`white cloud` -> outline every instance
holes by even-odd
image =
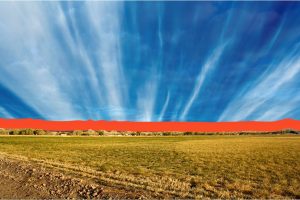
[[[6,109],[0,106],[0,116],[6,118],[14,118],[14,116],[9,113]]]
[[[196,83],[194,87],[193,91],[185,107],[184,108],[182,113],[180,117],[181,120],[185,120],[185,119],[191,108],[191,107],[196,99],[198,97],[206,78],[216,67],[223,52],[226,45],[226,43],[217,47],[201,68],[201,70],[197,78]]]
[[[1,67],[0,72],[6,76],[1,77],[0,83],[4,85],[16,94],[27,104],[36,110],[46,119],[64,120],[91,118],[102,118],[99,112],[90,112],[82,114],[82,109],[98,106],[94,104],[95,100],[99,107],[105,106],[118,108],[118,112],[109,112],[111,119],[125,119],[125,115],[121,111],[123,106],[122,101],[126,101],[126,92],[122,91],[127,87],[123,75],[121,63],[121,57],[119,35],[120,31],[119,20],[120,3],[100,2],[86,2],[82,9],[86,8],[87,22],[83,25],[88,29],[92,29],[96,36],[93,40],[96,44],[96,50],[92,54],[86,48],[77,28],[76,19],[74,15],[75,9],[69,12],[62,9],[60,2],[10,2],[0,4],[0,29],[1,33],[0,44],[0,50],[4,58],[0,61]],[[96,53],[97,64],[92,60]],[[80,100],[80,108],[74,102]],[[76,62],[79,66],[74,66],[72,61]],[[56,36],[62,35],[62,40]]]
[[[138,96],[138,102],[137,108],[138,106],[138,111],[141,112],[141,115],[138,119],[137,117],[137,121],[150,121],[155,120],[154,117],[154,111],[156,99],[157,89],[157,83],[155,80],[151,80],[151,79],[147,81],[139,91]]]
[[[166,98],[166,99],[161,112],[158,118],[158,121],[162,121],[165,114],[167,108],[169,104],[170,96],[169,91]]]
[[[1,72],[7,75],[1,78],[1,83],[14,92],[25,102],[40,113],[46,118],[51,119],[60,119],[65,118],[72,119],[82,117],[73,108],[68,96],[65,92],[65,87],[61,85],[64,72],[62,66],[68,65],[63,58],[63,53],[52,32],[50,22],[54,19],[46,15],[56,11],[53,3],[42,6],[39,2],[29,3],[23,3],[2,3],[0,9],[1,38],[0,49],[6,49],[6,59],[1,61]],[[68,85],[67,78],[64,83]]]
[[[96,51],[96,57],[99,64],[98,68],[101,72],[104,86],[105,86],[106,92],[105,92],[107,100],[111,106],[123,108],[123,103],[126,99],[126,82],[124,78],[121,62],[120,35],[120,24],[119,20],[120,18],[119,14],[122,6],[121,2],[99,2],[96,4],[92,2],[86,2],[86,12],[89,18],[89,22],[92,28],[96,38],[95,41],[99,47]],[[125,119],[125,114],[121,117],[119,112],[118,119]],[[112,118],[114,118],[113,113],[110,113]]]
[[[227,108],[222,114],[219,119],[219,121],[231,121],[248,120],[251,114],[263,112],[263,114],[256,119],[259,120],[272,120],[279,119],[287,113],[294,109],[294,104],[284,105],[280,106],[280,101],[273,102],[273,106],[268,105],[268,101],[281,97],[279,91],[283,89],[287,85],[294,80],[297,79],[300,73],[300,61],[299,57],[297,53],[300,45],[298,44],[294,50],[292,50],[290,54],[285,56],[283,60],[279,62],[279,64],[275,66],[269,66],[272,71],[268,71],[268,73],[264,73],[259,79],[249,90],[242,94],[238,96],[229,104]],[[287,98],[291,98],[293,91],[286,91],[292,94],[287,96]],[[275,62],[271,63],[274,64]],[[289,100],[292,101],[293,99]]]

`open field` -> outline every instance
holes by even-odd
[[[21,136],[0,136],[0,154],[6,157],[33,163],[51,168],[59,169],[93,181],[98,184],[138,194],[147,197],[170,197],[193,198],[211,197],[216,198],[280,198],[284,197],[295,198],[300,198],[300,136],[284,135],[275,136],[270,135],[266,136],[192,136],[164,137],[71,137]]]

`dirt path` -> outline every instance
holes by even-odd
[[[119,188],[113,188],[97,184],[88,180],[81,179],[77,177],[52,169],[46,168],[35,163],[13,159],[6,156],[0,155],[0,199],[10,199],[39,198],[37,199],[45,198],[49,199],[50,198],[54,199],[61,198],[81,198],[88,199],[93,198],[97,199],[120,198],[125,198],[136,199],[144,196],[133,191],[126,191]]]

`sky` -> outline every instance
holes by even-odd
[[[271,121],[286,118],[300,119],[300,2],[83,2],[0,2],[0,118],[30,118],[52,120],[82,120],[149,121],[242,121],[246,120]]]

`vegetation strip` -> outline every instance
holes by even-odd
[[[230,136],[150,137],[48,137],[44,136],[0,137],[1,152],[9,156],[14,156],[50,167],[64,170],[90,178],[105,185],[130,191],[139,191],[153,197],[160,197],[201,198],[205,197],[220,198],[300,198],[300,192],[299,187],[300,183],[299,167],[300,159],[300,137],[295,135],[265,135],[261,136]]]
[[[53,131],[38,129],[6,129],[0,128],[0,135],[45,135],[52,136],[56,135],[65,136],[186,136],[209,135],[268,135],[291,134],[300,134],[300,132],[292,129],[284,129],[280,131],[240,131],[232,132],[234,131],[214,132],[193,132],[189,131],[181,132],[175,131],[163,132],[155,131],[157,132],[134,131],[116,131],[96,130],[88,129],[90,130],[85,130],[63,131]]]

